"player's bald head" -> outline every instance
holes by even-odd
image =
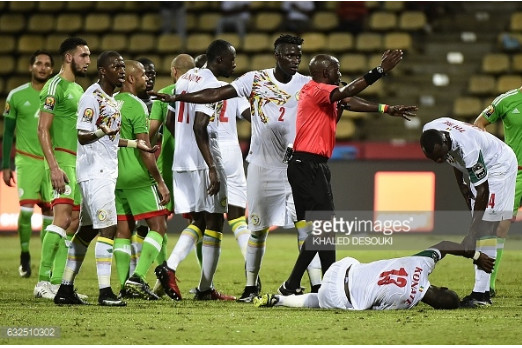
[[[314,56],[311,60],[309,64],[309,70],[312,77],[315,78],[321,76],[323,73],[324,69],[327,69],[330,65],[335,63],[338,60],[332,56],[324,54],[321,54]]]
[[[141,73],[145,70],[143,64],[137,61],[133,60],[125,60],[126,71],[126,75],[127,77],[134,76],[139,73]]]
[[[171,63],[171,67],[175,68],[178,70],[182,71],[183,73],[195,67],[195,62],[193,57],[187,54],[180,54],[174,58]]]

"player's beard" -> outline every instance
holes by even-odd
[[[77,77],[84,77],[86,76],[86,72],[85,72],[80,68],[79,67],[76,63],[74,59],[71,62],[71,68],[73,72],[73,74]]]
[[[46,78],[37,77],[39,76],[34,76],[34,80],[38,82],[39,83],[43,83],[47,82],[47,81],[49,78],[49,76],[44,77]]]

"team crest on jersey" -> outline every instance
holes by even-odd
[[[105,221],[107,218],[107,212],[104,210],[98,210],[96,214],[98,220],[101,221]]]
[[[250,220],[252,223],[252,224],[256,226],[260,224],[260,220],[258,215],[256,214],[251,214],[250,216]]]
[[[495,112],[494,106],[493,105],[489,105],[484,111],[485,115],[489,117],[490,116]]]
[[[89,108],[86,108],[84,111],[82,118],[82,122],[91,122],[93,118],[94,114],[94,113],[93,109]]]
[[[227,197],[223,197],[220,202],[220,203],[222,207],[226,207],[227,205]]]
[[[4,115],[5,113],[6,115],[9,114],[10,109],[10,105],[9,102],[6,102],[4,111]]]
[[[53,96],[50,96],[46,97],[43,108],[44,110],[53,111],[55,106],[55,99]]]

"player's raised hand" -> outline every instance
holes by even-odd
[[[391,116],[397,117],[401,117],[409,121],[411,121],[412,120],[408,117],[415,117],[417,113],[415,113],[418,109],[418,107],[416,106],[394,105],[389,107],[387,113]]]
[[[475,264],[481,269],[485,271],[487,273],[491,273],[494,267],[495,261],[495,259],[491,258],[487,255],[481,252],[480,251],[480,255],[478,259],[473,262]]]
[[[384,73],[386,73],[394,68],[402,59],[403,55],[403,51],[401,50],[386,50],[383,54],[381,62],[381,69],[382,67]]]
[[[158,145],[154,145],[152,148],[148,146],[148,144],[143,140],[141,139],[137,141],[137,148],[142,151],[153,153],[160,149]]]
[[[162,102],[171,103],[176,101],[175,95],[172,95],[163,93],[159,93],[155,91],[148,91],[147,93],[150,95],[152,100],[158,100]]]

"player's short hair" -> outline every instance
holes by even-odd
[[[67,53],[71,51],[76,49],[77,46],[80,46],[87,45],[87,43],[84,39],[76,37],[69,37],[62,42],[60,46],[59,52],[61,56],[63,56]]]
[[[279,38],[274,42],[274,50],[277,51],[279,45],[284,44],[289,44],[302,45],[304,39],[298,36],[294,36],[287,34],[281,34]]]
[[[433,153],[435,145],[439,145],[442,146],[444,140],[444,136],[442,132],[438,130],[432,129],[428,129],[422,133],[420,140],[420,144],[423,149],[428,155]]]
[[[103,51],[99,56],[97,60],[97,68],[107,67],[107,66],[109,63],[111,58],[116,57],[121,57],[121,56],[118,52],[114,51]]]
[[[211,43],[208,47],[206,52],[207,58],[207,62],[212,62],[216,60],[218,56],[220,56],[227,52],[232,46],[233,45],[229,42],[221,39],[217,39],[212,42]]]
[[[430,301],[429,305],[436,309],[457,309],[460,304],[460,299],[456,292],[450,289],[443,287],[433,287],[436,292],[436,296],[433,296],[431,301]],[[433,289],[431,285],[430,288]]]
[[[145,57],[141,57],[135,60],[139,62],[144,66],[144,67],[148,65],[155,65],[153,61],[150,59]]]
[[[31,55],[30,60],[30,65],[32,65],[35,63],[37,55],[46,55],[50,58],[51,66],[52,67],[54,67],[54,61],[53,57],[48,51],[44,50],[37,50]]]

